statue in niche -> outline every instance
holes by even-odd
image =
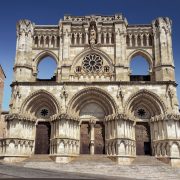
[[[66,101],[68,97],[68,93],[66,89],[65,85],[63,85],[62,90],[60,96],[62,100],[61,108],[61,112],[64,113],[66,113]]]
[[[121,87],[119,85],[117,92],[117,97],[120,101],[119,102],[119,110],[123,109],[124,104],[123,106],[124,100],[124,94]]]
[[[96,32],[95,27],[93,24],[90,28],[90,44],[93,45],[96,43],[96,38],[97,40],[96,36]]]
[[[166,91],[166,95],[167,101],[169,98],[171,108],[173,109],[175,102],[174,96],[175,94],[174,90],[170,87],[168,86]]]

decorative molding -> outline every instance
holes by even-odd
[[[20,114],[12,113],[14,114],[9,114],[5,116],[5,120],[8,121],[18,120],[21,121],[30,121],[35,122],[36,120],[36,118],[35,117],[31,117],[33,116],[28,114],[22,113],[24,114]]]
[[[133,100],[134,99],[139,96],[143,96],[143,95],[147,96],[151,99],[154,100],[154,101],[159,103],[159,105],[157,103],[158,107],[160,105],[162,107],[159,107],[161,109],[162,108],[163,112],[160,113],[166,113],[167,111],[166,105],[165,104],[163,100],[156,94],[146,89],[141,89],[143,90],[139,90],[130,96],[126,102],[124,108],[125,106],[124,111],[125,111],[129,110],[129,106],[130,106]]]
[[[105,121],[120,120],[131,121],[135,122],[136,120],[136,118],[132,115],[129,114],[129,115],[123,113],[119,113],[117,114],[112,114],[105,117]]]
[[[78,116],[71,114],[63,113],[59,113],[61,114],[56,114],[51,116],[50,119],[51,121],[62,120],[69,120],[78,121],[79,122],[80,121],[79,116]]]
[[[37,94],[41,95],[43,94],[48,95],[48,96],[52,101],[53,103],[54,101],[57,109],[57,114],[59,110],[60,112],[60,105],[58,101],[54,95],[47,91],[42,89],[35,91],[30,94],[23,102],[20,108],[20,111],[22,114],[25,109],[25,105],[26,107],[27,105],[31,100],[32,99],[34,98],[32,97],[39,95]]]
[[[180,114],[175,114],[171,113],[173,114],[163,114],[157,115],[151,118],[150,121],[151,122],[164,121],[165,120],[166,121],[171,120],[180,121]]]
[[[71,112],[73,108],[73,104],[77,102],[78,100],[81,101],[81,98],[84,96],[88,96],[88,94],[89,94],[93,95],[92,94],[96,95],[106,101],[110,108],[112,108],[112,113],[114,113],[118,112],[118,108],[116,103],[112,96],[109,93],[102,89],[95,87],[87,87],[89,88],[85,88],[81,90],[72,97],[67,106],[68,108],[68,112]]]

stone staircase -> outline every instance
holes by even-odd
[[[180,168],[173,168],[169,165],[163,163],[152,156],[139,156],[135,159],[131,165],[119,165],[116,163],[112,161],[105,155],[81,155],[69,163],[66,164],[56,163],[50,159],[48,155],[33,155],[32,157],[26,160],[21,163],[16,165],[25,167],[30,168],[49,170],[65,172],[69,172],[82,173],[102,175],[107,176],[111,176],[117,178],[124,179],[128,178],[132,179],[155,180],[155,179],[162,180],[179,180],[180,178]]]
[[[153,156],[137,156],[135,160],[132,162],[132,167],[134,165],[149,166],[168,166],[168,165],[164,163],[159,160],[158,160]]]
[[[90,164],[88,165],[93,164],[101,164],[112,165],[117,163],[114,162],[105,155],[81,155],[79,156],[69,163],[73,165],[78,164],[83,164],[81,163],[86,164]]]
[[[23,161],[24,163],[31,162],[53,162],[53,160],[48,156],[50,155],[44,154],[35,154],[33,155],[29,158]]]

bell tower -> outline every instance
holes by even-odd
[[[171,26],[172,23],[171,20],[167,17],[164,18],[160,17],[158,18],[152,22],[154,37],[154,48],[155,64],[155,71],[156,81],[175,81],[174,70],[174,66],[172,50],[172,44],[171,31],[172,33]]]
[[[31,21],[24,19],[26,20],[20,20],[17,24],[17,39],[16,50],[15,65],[14,67],[15,81],[31,81],[32,77],[32,55],[33,39],[34,29],[34,25]]]

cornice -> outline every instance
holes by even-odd
[[[172,81],[158,81],[154,82],[148,81],[109,81],[95,82],[91,82],[73,81],[65,81],[59,82],[51,81],[47,81],[29,82],[20,82],[14,81],[16,82],[12,82],[11,87],[16,86],[14,85],[29,86],[52,86],[65,85],[63,84],[70,85],[78,85],[76,86],[82,85],[86,86],[87,85],[101,85],[99,86],[108,85],[139,85],[139,86],[144,85],[160,85],[158,86],[167,85],[172,85],[176,87],[178,84],[176,82]]]

